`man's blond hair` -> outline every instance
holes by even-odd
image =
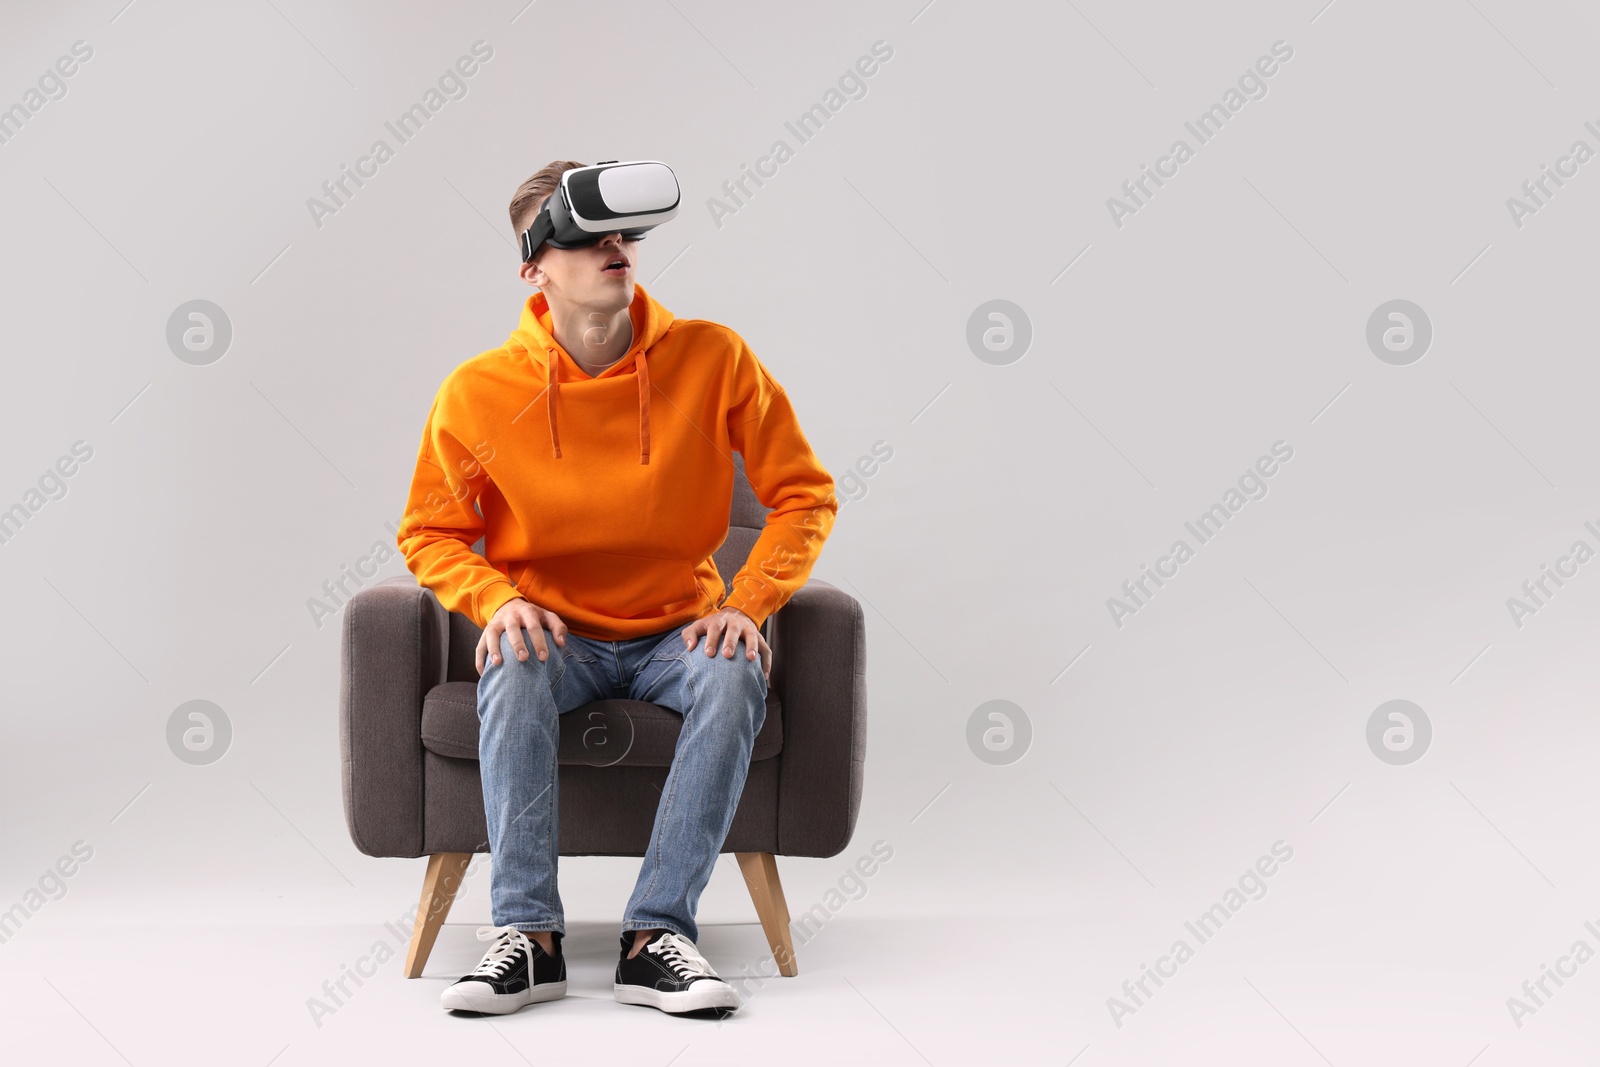
[[[566,171],[587,166],[582,163],[568,160],[551,162],[532,175],[518,187],[510,203],[509,212],[515,235],[519,236],[532,222],[537,215],[542,202],[558,188],[562,176]]]

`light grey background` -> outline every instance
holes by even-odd
[[[576,2],[426,4],[116,1],[7,7],[0,32],[0,106],[10,106],[79,39],[94,55],[1,151],[5,371],[0,506],[10,507],[79,439],[94,455],[0,552],[5,722],[0,910],[15,905],[78,840],[94,853],[0,950],[0,1027],[8,1046],[64,1062],[299,1064],[453,1056],[612,1062],[633,1041],[641,1062],[1481,1064],[1583,1064],[1600,1038],[1600,963],[1588,962],[1518,1027],[1506,1002],[1600,922],[1594,691],[1600,561],[1591,561],[1519,629],[1505,603],[1599,521],[1593,307],[1600,161],[1591,161],[1519,229],[1505,202],[1600,122],[1595,5],[1554,2],[1111,4]],[[882,839],[892,858],[799,954],[801,977],[767,983],[728,1024],[694,1024],[610,1003],[613,934],[638,861],[566,860],[561,874],[576,969],[569,1001],[490,1022],[446,1017],[437,990],[477,961],[488,904],[481,856],[423,979],[407,983],[393,960],[320,1026],[306,1005],[416,900],[422,862],[364,858],[347,838],[339,796],[336,618],[315,626],[306,602],[379,540],[392,545],[426,411],[447,371],[510,335],[525,297],[505,208],[518,182],[553,159],[665,159],[683,184],[684,211],[641,245],[640,281],[675,314],[732,325],[789,390],[814,449],[838,479],[881,440],[894,453],[844,506],[815,573],[862,599],[869,624],[870,745],[858,837],[839,858],[779,861],[796,916]],[[1279,439],[1294,458],[1121,629],[1105,605]],[[315,225],[306,204],[480,39],[494,56],[337,214]],[[1254,899],[1120,1027],[1107,1004],[1280,839],[1295,851]],[[1277,42],[1295,55],[1120,229],[1107,205]],[[766,948],[737,872],[725,861],[702,901],[703,948],[725,975],[756,965]],[[1393,367],[1366,347],[1368,315],[1395,298],[1424,308],[1435,336],[1422,360]],[[223,359],[195,367],[166,346],[168,316],[193,298],[222,306],[234,332]],[[1394,698],[1423,707],[1434,731],[1423,759],[1396,767],[1367,748],[1368,716]],[[1021,360],[992,366],[966,347],[968,316],[995,298],[1025,309],[1034,339]],[[202,698],[224,709],[234,733],[223,759],[196,767],[166,747],[173,709]],[[968,717],[987,700],[1014,701],[1033,727],[1023,758],[995,766],[968,749]],[[881,39],[894,53],[809,144],[785,130]],[[782,137],[795,157],[719,227],[705,203]]]

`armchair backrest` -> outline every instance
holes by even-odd
[[[731,579],[745,563],[764,527],[769,510],[761,504],[747,478],[742,454],[734,451],[735,474],[728,535],[722,546],[712,554],[724,582],[725,596],[731,589]]]

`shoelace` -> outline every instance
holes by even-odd
[[[514,927],[483,926],[478,929],[477,938],[481,941],[496,941],[472,975],[499,978],[514,961],[517,951],[526,952],[530,958],[532,954],[529,940],[522,931]]]
[[[696,949],[692,942],[681,935],[669,932],[647,948],[658,955],[683,979],[698,977],[718,977],[708,962]]]

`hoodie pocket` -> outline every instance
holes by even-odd
[[[532,601],[559,614],[563,606],[575,607],[599,616],[620,619],[646,618],[665,615],[700,597],[693,564],[686,561],[613,553],[585,553],[530,560],[523,580]]]

